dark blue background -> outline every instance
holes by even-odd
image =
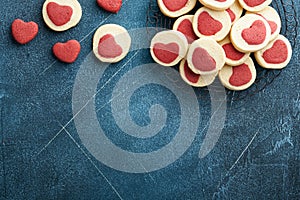
[[[283,21],[283,32],[290,40],[294,48],[293,58],[291,62],[272,83],[264,87],[263,79],[247,92],[239,93],[228,93],[228,106],[226,124],[219,141],[213,151],[205,159],[199,159],[198,154],[204,135],[199,131],[196,139],[191,148],[176,162],[164,169],[146,174],[129,174],[117,171],[107,167],[92,157],[80,141],[73,122],[62,132],[58,132],[72,117],[72,91],[75,78],[81,64],[92,48],[92,38],[95,31],[102,23],[117,23],[128,29],[132,29],[146,26],[147,10],[151,0],[141,1],[126,0],[119,14],[109,14],[98,7],[95,0],[80,0],[83,11],[82,19],[77,27],[62,33],[57,33],[47,28],[42,19],[41,11],[43,0],[20,1],[2,0],[0,6],[0,101],[1,108],[0,127],[0,199],[170,199],[300,199],[300,96],[299,31],[300,1],[273,1],[272,5],[279,11]],[[41,29],[36,39],[25,46],[19,45],[12,39],[10,29],[12,21],[18,17],[26,21],[36,21]],[[74,64],[68,65],[56,61],[51,52],[53,44],[75,38],[81,42],[82,50],[78,60]],[[203,124],[207,123],[210,114],[209,95],[206,90],[195,90],[203,96],[199,100]],[[151,61],[147,52],[140,52],[130,62],[130,67]],[[139,107],[142,111],[144,106],[136,95],[132,100],[131,108],[133,117],[139,115]],[[145,146],[131,146],[115,137],[115,142],[137,151]],[[143,95],[155,100],[154,92],[158,90],[147,89]],[[260,69],[260,74],[267,73],[267,82],[273,74]],[[169,122],[176,125],[176,120]],[[166,143],[171,139],[166,136]],[[244,96],[241,100],[238,96]],[[113,124],[107,123],[107,127]]]

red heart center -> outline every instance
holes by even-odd
[[[267,63],[274,64],[280,64],[285,62],[288,58],[288,50],[287,46],[284,41],[280,40],[276,40],[278,41],[275,41],[272,47],[264,52],[262,56]]]
[[[122,4],[122,0],[97,0],[97,2],[99,6],[107,11],[114,13],[117,13],[121,8]]]
[[[244,29],[242,32],[242,38],[250,45],[259,45],[263,43],[265,41],[266,37],[266,27],[262,20],[257,20],[255,21],[254,21],[250,28]]]
[[[29,22],[27,23],[19,19],[16,19],[12,24],[12,34],[14,38],[17,42],[21,44],[25,44],[29,42],[35,38],[38,33],[38,25],[34,22]]]
[[[157,58],[162,62],[167,64],[171,63],[175,61],[179,55],[179,50],[180,48],[178,44],[176,43],[163,44],[161,43],[156,43],[153,48],[153,51],[156,57]]]
[[[217,20],[216,20],[210,16],[208,12],[205,11],[201,13],[198,18],[198,29],[200,33],[206,36],[209,36],[214,35],[220,31],[223,27],[222,23]]]
[[[105,34],[100,40],[98,46],[98,51],[99,55],[105,58],[115,58],[119,56],[123,53],[123,50],[121,46],[116,43],[114,36],[110,34]]]
[[[232,60],[237,61],[243,58],[245,54],[238,51],[237,51],[231,43],[229,43],[222,46],[222,47],[224,50],[227,58],[231,59]]]
[[[47,13],[50,20],[57,26],[61,26],[69,22],[71,18],[73,13],[73,9],[69,6],[62,6],[54,2],[51,2],[47,4]]]
[[[173,12],[175,12],[181,9],[186,6],[186,5],[188,1],[189,0],[163,0],[163,2],[167,9]]]
[[[255,7],[260,5],[266,1],[267,0],[244,0],[245,3],[250,7]]]
[[[178,31],[179,31],[185,35],[187,39],[189,44],[190,44],[198,38],[196,34],[195,34],[193,29],[192,22],[190,20],[186,19],[182,21],[178,27]]]
[[[185,77],[192,83],[197,83],[199,81],[200,77],[200,75],[194,73],[188,66],[187,60],[184,65],[184,69]]]
[[[60,60],[67,63],[73,63],[77,58],[80,52],[81,47],[79,42],[75,40],[71,40],[65,43],[56,43],[53,47],[53,52],[56,57]]]
[[[240,66],[233,67],[233,73],[231,77],[230,78],[229,83],[233,86],[239,87],[248,84],[252,79],[252,75],[251,70],[250,70],[248,65],[246,64],[241,64],[243,65],[238,65]]]
[[[209,56],[211,55],[203,48],[199,47],[195,49],[192,56],[192,62],[194,66],[196,69],[201,71],[206,72],[212,71],[216,69],[216,62],[213,57]]]
[[[233,23],[236,18],[236,16],[234,12],[229,8],[227,9],[226,10],[229,15],[231,19],[231,23],[232,21]]]

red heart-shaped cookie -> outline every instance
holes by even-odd
[[[122,4],[122,0],[97,0],[97,4],[102,8],[107,11],[114,13],[117,13],[121,8]]]
[[[49,18],[56,26],[60,26],[64,25],[70,21],[73,13],[73,9],[69,6],[63,6],[58,4],[54,2],[51,2],[47,4],[47,13]]]
[[[278,40],[276,41],[275,41],[272,47],[264,52],[262,56],[267,63],[274,64],[280,64],[285,62],[288,58],[288,48],[286,44],[282,40]]]
[[[188,1],[189,0],[163,0],[163,2],[166,8],[171,11],[174,12],[175,12],[181,9],[186,6],[186,5]]]
[[[167,64],[171,63],[175,61],[179,55],[180,46],[176,43],[162,44],[164,43],[156,43],[153,48],[153,51],[156,57],[157,58],[162,62]]]
[[[251,70],[250,70],[248,65],[246,64],[242,64],[242,65],[234,67],[233,68],[233,73],[231,77],[230,78],[229,82],[232,86],[239,87],[248,84],[252,79],[252,75]]]
[[[265,41],[267,33],[266,27],[262,20],[257,20],[255,21],[254,21],[250,28],[244,29],[242,32],[242,38],[250,45],[259,45],[263,43]]]
[[[123,50],[121,46],[116,43],[114,36],[110,34],[105,34],[100,40],[98,46],[98,54],[103,57],[106,58],[115,58],[119,56],[123,53]]]
[[[24,21],[20,19],[16,19],[12,24],[12,34],[14,38],[17,42],[21,44],[25,44],[31,41],[35,38],[38,33],[38,25],[34,22],[24,22]]]
[[[77,58],[80,52],[81,48],[80,43],[76,40],[70,40],[65,43],[56,43],[53,47],[53,52],[56,57],[61,61],[67,63],[74,63]]]
[[[250,7],[255,7],[260,5],[266,1],[267,0],[244,0],[245,3]]]
[[[214,35],[220,31],[221,31],[223,27],[222,23],[215,19],[211,17],[209,13],[205,11],[200,14],[198,18],[198,29],[200,33],[206,36],[209,36]]]
[[[216,62],[213,57],[211,57],[209,53],[203,48],[198,47],[198,48],[195,49],[192,56],[192,60],[193,64],[196,69],[201,71],[203,72],[207,72],[211,71],[216,70]]]

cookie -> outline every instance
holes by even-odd
[[[81,48],[80,43],[76,40],[70,40],[65,43],[56,43],[53,47],[53,54],[61,61],[67,63],[74,63],[77,58],[80,52]]]
[[[227,36],[230,31],[231,27],[231,21],[230,17],[226,11],[215,11],[205,7],[201,7],[196,13],[194,17],[193,24],[193,28],[196,35],[201,38],[202,37],[208,37],[213,39],[217,41],[221,41],[222,40]]]
[[[231,42],[229,37],[226,37],[225,39],[218,43],[222,46],[222,47],[226,55],[226,59],[225,61],[227,65],[232,66],[237,66],[242,64],[249,58],[250,54],[251,53],[245,53],[237,51]]]
[[[79,22],[81,18],[82,14],[82,10],[80,5],[78,1],[76,0],[46,0],[43,5],[43,11],[42,9],[43,18],[48,27],[55,31],[65,31],[77,25]]]
[[[93,51],[95,55],[100,61],[110,63],[115,63],[121,61],[129,52],[131,45],[131,38],[127,30],[121,26],[120,25],[112,24],[108,24],[101,26],[95,33],[93,39]]]
[[[97,4],[100,5],[98,6],[109,12],[115,13],[119,12],[119,11],[121,8],[122,4],[122,0],[97,0]]]
[[[249,52],[255,52],[259,50],[264,48],[269,42],[271,37],[271,30],[269,25],[267,21],[262,17],[258,15],[254,14],[247,14],[241,18],[235,23],[233,24],[230,36],[231,40],[232,43],[237,50],[248,53]]]
[[[270,43],[263,49],[259,51],[254,54],[257,61],[262,67],[269,69],[281,69],[286,67],[290,61],[292,56],[292,48],[290,43],[289,40],[282,35],[279,35],[277,38]]]
[[[257,12],[262,10],[267,7],[267,6],[271,4],[272,0],[239,0],[240,5],[246,10],[253,12]]]
[[[214,81],[218,73],[217,72],[213,74],[204,76],[197,74],[196,74],[189,68],[188,63],[186,59],[183,59],[180,64],[179,71],[182,78],[185,82],[191,86],[196,87],[205,87],[211,85]]]
[[[184,15],[176,20],[173,26],[173,30],[179,31],[185,35],[187,39],[189,44],[190,44],[196,40],[198,39],[198,37],[195,33],[193,29],[193,20],[194,16],[192,15]]]
[[[195,7],[197,0],[157,0],[159,8],[163,14],[169,17],[175,18],[183,15],[189,12]]]
[[[203,75],[207,75],[214,74],[218,71],[224,66],[225,62],[225,57],[226,59],[225,53],[220,45],[214,40],[210,38],[200,38],[192,43],[189,50],[187,55],[187,59],[188,65],[193,72],[197,74]]]
[[[200,0],[200,3],[206,7],[207,7],[214,10],[224,10],[230,7],[235,1],[236,0]]]
[[[265,19],[266,19],[271,29],[271,36],[270,40],[274,40],[280,34],[281,28],[281,19],[279,15],[275,9],[269,6],[264,9],[260,11],[255,13],[261,16]],[[251,13],[249,12],[248,12],[246,13]]]
[[[238,1],[236,0],[230,7],[226,9],[227,12],[230,16],[232,24],[236,22],[242,15],[243,13],[243,9],[240,5]]]
[[[15,19],[17,20],[14,20],[11,27],[12,33],[13,38],[19,43],[22,44],[26,44],[33,40],[37,35],[38,33],[38,25],[34,22],[24,22],[24,21],[20,19]]]
[[[170,30],[166,31],[162,31],[162,32],[156,34],[153,38],[151,42],[150,51],[151,55],[155,62],[156,62],[161,65],[166,66],[173,66],[179,63],[186,55],[188,48],[188,42],[185,36],[185,35],[178,31]]]
[[[225,65],[219,73],[219,78],[221,82],[227,89],[237,91],[245,90],[252,86],[255,81],[257,74],[256,69],[253,62],[251,58],[249,57],[244,63],[238,66],[231,66]]]

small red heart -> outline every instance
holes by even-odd
[[[199,74],[195,74],[188,66],[187,60],[184,65],[184,72],[187,79],[192,83],[198,83],[199,79],[200,79],[200,75]]]
[[[266,1],[267,0],[244,0],[245,3],[250,7],[255,7],[260,5]]]
[[[244,29],[242,32],[242,38],[250,45],[258,45],[262,44],[265,40],[266,38],[266,34],[267,32],[265,24],[261,20],[257,20],[255,21],[254,21],[250,28]]]
[[[190,44],[197,39],[198,39],[198,38],[193,29],[193,26],[191,21],[187,19],[186,19],[182,21],[178,27],[178,31],[179,31],[185,35],[187,39],[189,44]]]
[[[100,40],[98,46],[98,54],[103,57],[106,58],[115,58],[119,56],[123,53],[123,50],[121,46],[116,43],[114,36],[110,34],[105,34]]]
[[[71,18],[73,13],[73,9],[69,6],[62,6],[54,2],[51,2],[47,4],[47,13],[50,20],[57,26],[61,26],[69,22]]]
[[[107,11],[114,13],[117,13],[121,8],[122,4],[122,0],[97,0],[97,4],[102,8]]]
[[[174,12],[175,12],[181,9],[186,6],[186,5],[188,1],[189,0],[163,0],[163,2],[166,8],[171,11]]]
[[[56,43],[53,47],[53,52],[56,57],[61,61],[67,63],[74,63],[77,58],[80,52],[81,48],[80,43],[76,40],[70,40],[65,43]]]
[[[230,78],[229,83],[233,86],[239,87],[248,84],[252,79],[252,75],[251,70],[250,70],[248,65],[246,64],[242,64],[242,65],[234,67],[233,68],[233,73],[231,77]]]
[[[203,48],[199,47],[195,49],[192,56],[192,62],[194,66],[197,70],[199,70],[203,72],[207,72],[212,71],[216,69],[216,62],[213,57],[209,56],[211,55]]]
[[[238,51],[237,51],[231,43],[227,43],[229,44],[225,44],[221,47],[224,49],[227,59],[228,58],[232,60],[237,61],[241,59],[245,56],[245,54]]]
[[[207,12],[205,11],[201,13],[198,18],[198,29],[200,33],[206,36],[209,36],[214,35],[220,31],[223,27],[222,23],[217,20],[216,20],[210,16],[211,15]]]
[[[18,43],[23,44],[29,43],[31,41],[37,36],[38,32],[38,25],[34,22],[24,22],[24,21],[20,19],[16,19],[12,24],[12,34],[14,38]]]
[[[285,62],[288,58],[288,48],[284,41],[280,40],[276,40],[278,41],[275,41],[272,47],[264,52],[262,56],[267,63],[274,64],[280,64]]]
[[[162,62],[167,64],[171,63],[176,60],[176,59],[179,55],[179,50],[180,48],[178,44],[176,43],[163,44],[161,43],[156,43],[153,48],[153,51],[156,57],[157,58]]]

